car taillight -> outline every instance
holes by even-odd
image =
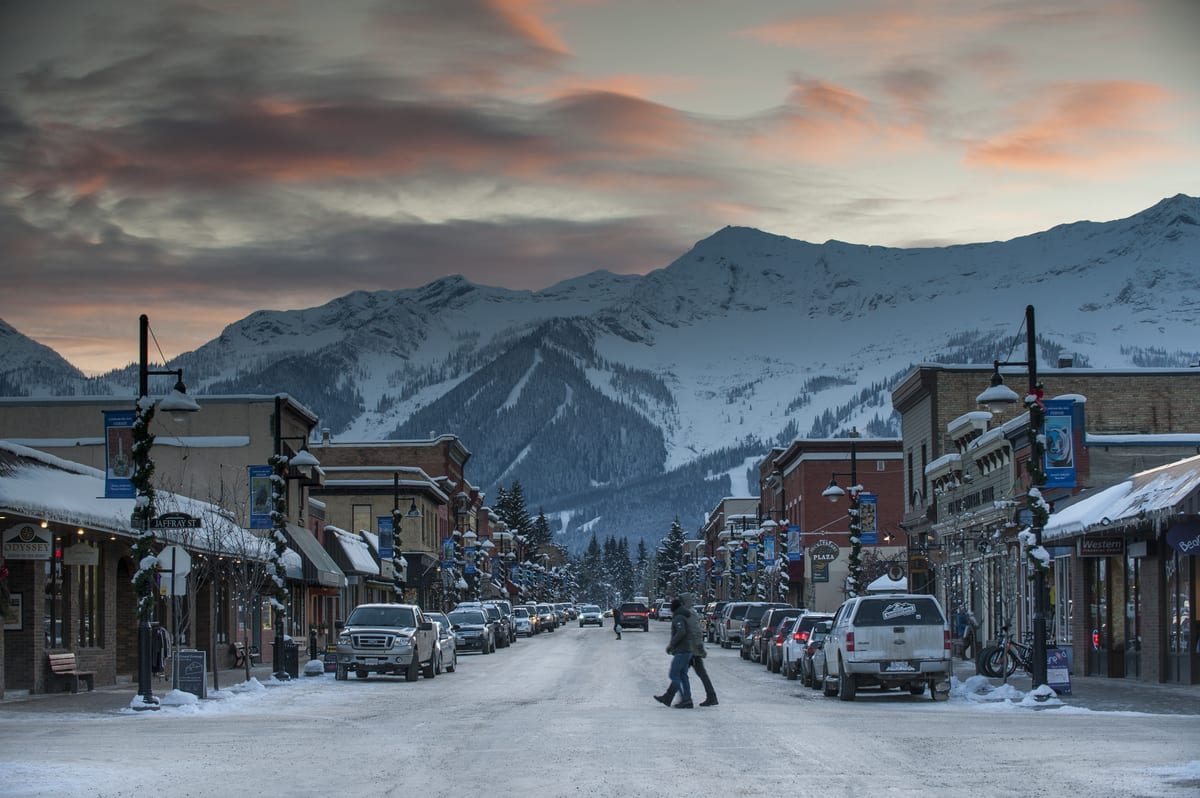
[[[793,640],[798,642],[802,640],[801,633],[799,632],[795,632],[797,633],[793,633],[792,638]]]
[[[802,632],[798,632],[798,639],[802,642],[806,642],[809,637],[809,633],[804,631],[800,631]]]
[[[944,650],[951,650],[951,635],[949,630],[944,630]]]
[[[776,638],[776,645],[783,645],[784,638],[786,633],[781,631]]]
[[[851,632],[846,632],[845,637],[845,643],[846,651],[851,652],[855,650],[854,645],[854,634],[851,630]]]

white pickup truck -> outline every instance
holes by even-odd
[[[437,644],[437,634],[433,622],[425,617],[420,607],[406,604],[362,604],[351,612],[339,634],[337,644],[337,662],[335,676],[336,680],[345,680],[352,670],[358,678],[365,678],[371,673],[404,675],[408,681],[416,681],[421,672],[427,678],[434,678],[436,671],[435,648]]]

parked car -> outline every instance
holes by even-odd
[[[543,628],[552,632],[559,626],[558,614],[550,604],[544,603],[538,603],[537,608],[538,616],[540,621],[544,621]]]
[[[334,679],[345,680],[351,670],[361,679],[372,673],[383,674],[403,674],[408,681],[415,681],[422,672],[427,678],[435,677],[437,629],[418,606],[405,604],[363,604],[356,607],[347,618],[337,638],[337,661]]]
[[[495,605],[500,610],[504,624],[507,626],[508,635],[508,639],[511,644],[517,637],[512,605],[509,601],[505,600],[494,599],[484,603]]]
[[[617,609],[614,621],[619,624],[623,630],[640,627],[643,631],[648,632],[649,609],[642,602],[624,602]]]
[[[739,644],[742,659],[751,659],[750,646],[754,636],[761,626],[762,619],[768,610],[774,608],[786,608],[791,605],[781,602],[772,603],[766,602],[751,602],[747,608],[742,620],[742,629]]]
[[[833,614],[806,611],[787,625],[782,648],[782,661],[779,671],[790,680],[796,679],[800,674],[800,661],[806,654],[806,648],[814,628],[825,622],[832,621]]]
[[[790,679],[799,678],[803,685],[817,689],[813,664],[813,659],[817,651],[823,648],[825,640],[832,624],[832,620],[824,620],[818,622],[814,625],[806,642],[801,652],[794,671],[798,671],[798,676],[788,675]]]
[[[535,634],[535,619],[531,616],[528,608],[522,606],[514,608],[513,612],[515,625],[516,634],[531,637]]]
[[[488,620],[493,625],[493,636],[496,642],[496,646],[500,648],[507,648],[511,643],[511,634],[509,625],[505,619],[499,606],[489,602],[482,605],[482,608]]]
[[[928,688],[932,698],[937,701],[948,697],[951,668],[951,632],[945,613],[935,595],[891,593],[859,596],[848,599],[839,609],[823,646],[824,660],[822,685],[825,696],[836,695],[844,701],[854,700],[858,687],[871,685],[906,688],[914,695],[920,695]]]
[[[438,636],[437,665],[434,673],[440,672],[443,668],[448,672],[455,672],[457,668],[457,652],[456,637],[449,619],[443,612],[426,613],[426,617],[436,623],[438,630]]]
[[[717,636],[717,641],[722,648],[731,648],[734,643],[741,644],[742,621],[751,602],[735,601],[728,603],[725,607],[718,623]]]
[[[581,628],[586,625],[593,624],[603,628],[602,614],[599,606],[595,605],[582,605],[579,610],[578,619],[578,623]]]
[[[461,651],[478,651],[482,654],[491,654],[497,649],[493,633],[493,624],[489,621],[481,608],[464,607],[455,609],[446,614],[455,632],[457,649]]]
[[[792,607],[769,609],[762,618],[759,629],[756,634],[757,642],[757,651],[752,649],[751,658],[762,663],[770,673],[779,673],[782,657],[783,640],[791,626],[793,620],[804,613],[803,609]]]
[[[708,603],[705,607],[701,619],[704,629],[706,642],[713,643],[717,642],[716,637],[716,632],[720,615],[728,601],[716,601]]]

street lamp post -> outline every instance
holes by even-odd
[[[147,708],[157,708],[159,704],[152,691],[152,632],[150,621],[154,611],[157,539],[154,532],[155,494],[152,482],[154,467],[150,454],[155,437],[150,430],[156,407],[175,415],[199,411],[199,405],[187,395],[181,369],[151,370],[148,365],[149,319],[143,313],[139,319],[139,389],[133,429],[133,449],[134,471],[131,480],[136,492],[135,506],[131,521],[140,531],[131,551],[138,568],[133,580],[138,600],[137,608],[138,624],[137,644],[138,690],[142,705]],[[176,376],[176,383],[171,393],[157,402],[148,397],[149,376]]]
[[[999,370],[1001,366],[1025,366],[1028,372],[1028,389],[1023,402],[1029,413],[1029,426],[1027,432],[1031,453],[1026,463],[1026,470],[1030,477],[1030,486],[1027,492],[1027,506],[1031,514],[1031,528],[1022,532],[1020,538],[1029,564],[1033,571],[1034,592],[1033,619],[1033,682],[1035,687],[1045,684],[1047,675],[1046,640],[1046,591],[1045,578],[1049,565],[1049,556],[1042,544],[1043,529],[1049,518],[1049,507],[1040,490],[1047,482],[1044,468],[1045,440],[1044,433],[1045,413],[1042,401],[1042,387],[1038,379],[1034,305],[1027,305],[1025,317],[1026,337],[1026,361],[994,361],[990,387],[977,397],[977,402],[994,412],[1016,403],[1018,396],[1004,384]]]
[[[851,468],[849,474],[834,471],[829,487],[821,494],[835,504],[840,498],[848,493],[850,501],[848,512],[849,522],[849,535],[851,547],[848,563],[848,596],[853,597],[857,596],[864,590],[861,581],[861,547],[860,498],[863,488],[857,477],[857,446],[858,430],[852,427],[851,434],[850,458]],[[849,476],[851,485],[844,491],[837,483],[836,476]]]
[[[282,396],[276,395],[274,399],[274,453],[270,459],[272,470],[272,534],[274,545],[275,591],[274,602],[276,611],[272,660],[273,676],[280,681],[286,681],[291,678],[284,661],[284,626],[286,621],[289,599],[283,555],[288,543],[286,533],[289,516],[288,505],[290,468],[295,467],[310,476],[321,464],[307,448],[307,436],[283,436],[282,431]],[[290,459],[283,451],[283,443],[295,440],[301,441],[301,449]]]
[[[402,523],[405,517],[419,519],[423,517],[413,498],[409,509],[405,514],[400,509],[399,481],[400,475],[397,470],[393,475],[393,498],[392,521],[393,543],[393,560],[399,560],[404,564],[403,577],[401,581],[403,591],[407,586],[407,560],[403,557],[402,536]]]

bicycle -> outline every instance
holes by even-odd
[[[980,653],[976,662],[978,673],[989,677],[1006,679],[1014,674],[1019,666],[1032,675],[1033,665],[1033,652],[1031,643],[1015,641],[1009,633],[1007,626],[1003,626],[996,645],[985,647]]]

